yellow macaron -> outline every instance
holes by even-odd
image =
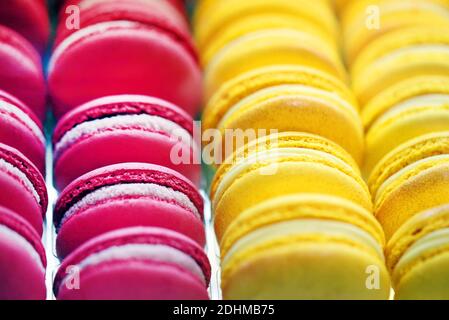
[[[376,166],[372,172],[368,180],[368,185],[373,196],[376,197],[382,185],[389,179],[403,169],[417,162],[433,156],[449,154],[449,131],[427,134],[413,139],[405,143],[388,153]]]
[[[346,81],[347,75],[339,56],[338,52],[330,45],[326,42],[307,33],[292,29],[266,29],[260,31],[249,33],[229,43],[216,54],[209,64],[205,71],[205,92],[206,102],[226,82],[246,72],[262,67],[277,65],[296,65],[309,67],[326,72]]]
[[[447,204],[433,208],[417,214],[402,225],[388,243],[386,250],[388,267],[392,275],[397,299],[449,299],[449,271],[449,205]]]
[[[371,199],[368,189],[357,170],[340,158],[341,151],[332,152],[327,141],[325,150],[298,147],[269,149],[265,151],[255,152],[250,152],[247,156],[223,170],[218,170],[211,187],[211,198],[214,211],[214,221],[216,234],[219,242],[228,227],[243,211],[260,202],[277,196],[295,193],[323,193],[342,197],[359,204],[368,210],[372,209]]]
[[[237,218],[226,233],[222,243],[222,280],[223,298],[228,299],[388,299],[390,291],[390,281],[385,267],[382,249],[383,237],[382,229],[369,211],[351,202],[341,198],[318,194],[294,194],[268,200],[248,209]],[[370,287],[368,272],[373,269],[379,281],[376,288]]]
[[[321,28],[317,28],[315,24],[299,16],[291,15],[291,13],[283,14],[275,12],[263,12],[256,15],[250,15],[242,17],[232,23],[221,29],[219,33],[211,39],[208,42],[200,51],[202,65],[206,68],[217,53],[229,43],[247,34],[258,31],[268,29],[292,29],[301,31],[309,34],[315,37],[322,39],[337,50],[339,41],[336,37],[324,32]]]
[[[339,96],[324,90],[302,85],[281,85],[260,90],[237,103],[222,117],[217,127],[225,137],[226,130],[259,130],[296,131],[317,134],[335,142],[347,150],[357,162],[361,163],[364,148],[363,129],[359,115],[353,105]]]
[[[376,60],[359,72],[352,74],[352,79],[353,89],[361,104],[366,104],[377,95],[381,92],[404,80],[414,77],[436,75],[449,76],[449,45],[444,45],[440,44],[436,45],[428,44],[430,45],[415,46],[402,48],[391,52],[384,56]]]
[[[367,45],[380,36],[399,29],[411,26],[420,27],[432,26],[437,28],[448,26],[449,18],[447,8],[436,1],[420,0],[362,0],[358,1],[353,1],[346,6],[342,16],[342,22],[344,33],[344,43],[348,64],[352,65],[354,61]]]
[[[440,95],[436,94],[417,97],[408,100],[390,109],[375,121],[368,131],[366,137],[366,154],[364,164],[364,172],[367,176],[377,163],[388,153],[400,145],[415,138],[429,133],[445,131],[449,131],[449,95]]]
[[[389,110],[401,104],[405,104],[410,101],[418,97],[430,95],[449,95],[449,76],[424,75],[402,80],[389,88],[381,92],[368,103],[362,107],[362,120],[364,127],[368,130],[376,120]]]
[[[315,28],[328,35],[335,38],[337,34],[338,26],[336,19],[327,0],[319,0],[311,2],[306,0],[253,0],[249,1],[231,0],[217,0],[215,1],[207,1],[200,3],[194,18],[194,28],[196,41],[200,50],[201,51],[224,30],[234,23],[246,18],[267,14],[299,18],[314,25]]]
[[[401,146],[391,152],[385,162],[381,162],[378,167],[385,166],[390,176],[383,174],[379,175],[379,168],[374,171],[375,176],[370,179],[370,185],[374,195],[375,215],[384,227],[387,239],[391,238],[394,234],[405,222],[416,214],[427,209],[447,203],[449,195],[449,154],[444,152],[446,142],[442,143],[442,151],[429,152],[432,148],[418,140],[413,140],[405,148]],[[394,160],[403,162],[403,167],[395,164]],[[401,153],[404,158],[396,156]],[[439,140],[434,144],[439,145]],[[411,159],[417,160],[411,163]]]

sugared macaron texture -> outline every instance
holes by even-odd
[[[43,173],[45,172],[45,139],[42,126],[40,122],[31,110],[21,102],[12,96],[5,92],[0,90],[0,143],[6,144],[19,150]]]
[[[56,244],[58,255],[63,258],[87,241],[106,232],[123,228],[137,226],[147,226],[167,228],[183,234],[192,239],[203,247],[205,243],[205,233],[203,223],[203,201],[195,186],[186,178],[172,170],[159,166],[140,163],[128,163],[109,166],[95,170],[81,177],[68,186],[60,195],[55,207],[54,222],[58,234]]]
[[[101,98],[87,103],[66,114],[59,122],[53,135],[54,155],[54,167],[56,187],[61,190],[76,178],[93,170],[109,165],[127,162],[139,162],[157,164],[176,170],[191,180],[196,185],[200,185],[200,166],[195,159],[199,150],[193,137],[194,126],[192,117],[176,106],[163,100],[151,97],[134,95],[121,95]]]
[[[18,33],[0,24],[0,89],[14,96],[25,103],[37,116],[42,122],[45,118],[46,98],[46,90],[44,77],[40,57],[38,53],[29,42]]]
[[[45,181],[38,169],[21,153],[17,150],[0,143],[0,205],[9,209],[15,212],[26,220],[36,231],[40,235],[42,235],[43,227],[43,218],[46,212],[48,200],[47,195]]]
[[[46,260],[45,251],[38,234],[28,222],[12,211],[0,205],[0,300],[44,300],[46,297],[45,276]],[[2,193],[6,191],[2,187]]]
[[[61,300],[177,300],[208,300],[208,288],[211,275],[211,268],[203,249],[194,242],[178,233],[164,229],[139,227],[119,230],[105,234],[90,241],[71,254],[61,265],[55,278],[54,291],[57,298]],[[71,283],[71,273],[75,266],[79,277],[79,287],[74,289]]]
[[[382,246],[384,241],[382,228],[371,213],[365,209],[349,201],[335,197],[316,194],[298,194],[271,199],[261,203],[243,212],[232,224],[222,241],[222,281],[223,295],[225,299],[388,299],[390,292],[389,276],[385,267]],[[379,279],[378,288],[370,287],[366,277],[368,268],[376,269]]]
[[[53,101],[55,114],[59,118],[69,111],[88,101],[108,95],[125,94],[142,94],[154,96],[167,100],[179,106],[191,115],[196,115],[201,99],[201,74],[194,46],[185,27],[179,26],[170,15],[164,14],[164,10],[152,11],[149,3],[123,4],[125,9],[117,11],[119,15],[123,15],[122,21],[107,18],[96,23],[88,24],[83,28],[72,33],[65,38],[61,34],[61,40],[56,46],[48,67],[49,90]],[[110,6],[115,6],[115,1],[105,5],[111,15]],[[138,5],[146,7],[146,10],[136,9]],[[129,12],[125,10],[128,5],[133,9]]]

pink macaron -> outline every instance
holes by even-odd
[[[87,103],[73,110],[62,118],[55,129],[53,138],[55,183],[58,190],[61,190],[76,178],[95,169],[109,165],[126,162],[139,162],[157,164],[176,170],[191,180],[194,184],[199,185],[201,170],[197,155],[199,148],[193,137],[194,124],[192,119],[187,113],[170,103],[153,97],[134,95],[121,95],[101,98]]]
[[[50,34],[50,26],[46,1],[44,0],[2,0],[0,7],[0,24],[15,30],[23,36],[35,47],[38,52],[42,53],[46,50]]]
[[[85,175],[76,180],[61,193],[56,204],[54,214],[54,223],[58,234],[56,244],[58,256],[62,259],[85,242],[101,234],[117,229],[136,226],[150,226],[161,227],[177,231],[192,239],[202,247],[205,243],[205,234],[203,222],[203,200],[195,186],[187,179],[175,171],[159,166],[140,163],[125,163],[101,168]]]
[[[0,25],[0,89],[9,93],[21,100],[36,114],[41,121],[45,119],[46,96],[46,89],[42,66],[39,54],[28,41],[19,34],[11,29]]]
[[[46,297],[45,276],[46,260],[44,248],[37,233],[26,221],[9,209],[0,206],[0,300],[44,300]]]
[[[58,119],[64,114],[76,107],[91,100],[105,96],[121,94],[141,94],[153,96],[169,101],[179,106],[191,115],[196,115],[201,101],[201,73],[195,48],[186,28],[182,28],[162,10],[155,12],[151,10],[138,12],[133,10],[124,14],[124,20],[115,20],[111,18],[107,21],[89,24],[64,38],[60,30],[60,38],[49,63],[48,72],[49,90],[53,101],[55,113]],[[133,9],[138,3],[131,5],[126,1]],[[109,5],[113,5],[118,1],[112,1]]]
[[[60,11],[59,22],[56,34],[55,47],[63,40],[73,33],[77,31],[71,24],[73,11],[68,7],[75,5],[79,11],[79,29],[98,23],[112,21],[125,20],[139,22],[145,24],[152,24],[165,25],[183,32],[187,37],[189,30],[189,26],[184,16],[168,1],[129,0],[74,0],[67,3],[64,10]]]
[[[45,138],[41,123],[30,109],[17,99],[0,89],[0,143],[6,144],[19,150],[39,169],[41,173],[45,174]]]
[[[21,153],[17,150],[0,143],[0,206],[8,208],[17,213],[30,223],[41,237],[43,229],[43,218],[45,214],[48,202],[46,187],[44,179],[38,169]]]
[[[211,274],[211,269],[207,257],[201,247],[181,234],[166,229],[142,227],[136,227],[111,232],[98,237],[83,245],[64,260],[56,275],[54,283],[54,292],[57,298],[63,300],[205,300],[209,298],[207,290]]]

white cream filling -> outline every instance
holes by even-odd
[[[40,204],[41,200],[40,197],[37,192],[32,183],[24,173],[20,170],[4,160],[5,159],[0,159],[0,171],[4,171],[8,172],[17,178],[32,194],[38,204]]]
[[[103,22],[88,26],[79,30],[75,32],[70,35],[59,44],[52,55],[48,65],[48,71],[49,75],[52,72],[55,65],[65,50],[66,50],[73,44],[82,39],[91,35],[99,33],[103,33],[107,31],[112,28],[121,28],[125,29],[127,28],[132,29],[138,24],[130,21],[118,20],[116,21]]]
[[[380,196],[383,194],[390,184],[391,184],[397,179],[404,174],[409,171],[412,170],[422,164],[425,163],[436,160],[440,160],[447,159],[449,164],[449,155],[445,154],[441,155],[438,155],[429,157],[415,162],[403,168],[391,176],[381,184],[375,196],[375,203],[379,201]]]
[[[42,143],[45,143],[45,139],[43,133],[36,123],[24,112],[22,110],[7,102],[2,100],[0,100],[0,111],[2,111],[15,115],[17,118],[22,120],[26,125],[33,133]]]
[[[128,196],[143,196],[141,197],[150,196],[159,199],[175,203],[191,211],[198,219],[202,220],[201,216],[198,210],[189,198],[184,194],[171,188],[149,183],[134,183],[130,184],[122,184],[103,187],[88,194],[72,206],[65,213],[61,221],[60,226],[68,219],[84,208],[96,205],[100,202],[106,200]]]
[[[39,266],[39,267],[44,273],[45,269],[43,263],[39,255],[33,246],[24,238],[21,235],[7,227],[3,225],[0,225],[0,234],[1,234],[6,238],[10,238],[16,244],[25,250],[31,257]]]
[[[134,259],[150,260],[160,262],[168,263],[177,265],[187,270],[200,278],[205,286],[207,282],[205,276],[201,268],[198,264],[192,257],[181,251],[172,247],[164,245],[138,244],[127,244],[127,245],[111,247],[92,255],[81,261],[78,265],[80,267],[81,273],[84,268],[110,261]]]
[[[308,234],[313,235],[319,234],[331,236],[341,236],[350,238],[368,246],[374,249],[380,258],[384,259],[383,251],[381,245],[367,232],[351,224],[337,221],[329,221],[313,219],[305,219],[301,220],[295,220],[282,222],[270,225],[256,230],[248,234],[234,243],[229,251],[223,259],[223,265],[226,265],[232,257],[234,255],[239,252],[262,244],[265,242],[284,237],[299,235],[304,235]],[[293,242],[291,245],[295,245]]]
[[[80,124],[65,133],[61,139],[55,144],[55,157],[59,157],[63,151],[72,145],[78,140],[84,136],[87,136],[102,132],[105,130],[117,129],[129,127],[131,132],[134,127],[138,127],[150,130],[164,132],[173,137],[178,141],[181,141],[195,148],[195,144],[190,133],[179,125],[171,121],[161,117],[145,114],[137,114],[135,115],[119,115],[106,118],[89,121]]]
[[[304,95],[304,98],[310,101],[316,101],[327,106],[329,102],[323,99],[319,98],[320,95],[327,97],[333,101],[335,101],[335,104],[340,106],[347,111],[354,117],[359,117],[359,116],[355,108],[348,102],[335,93],[308,86],[302,85],[281,85],[263,89],[246,97],[234,105],[227,111],[223,117],[219,122],[217,127],[221,128],[226,121],[235,114],[244,106],[249,102],[267,94],[279,92],[277,91],[282,90],[288,91],[291,90],[291,95],[300,96]]]

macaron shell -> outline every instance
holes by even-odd
[[[266,226],[287,221],[294,221],[312,219],[317,219],[325,221],[337,221],[347,223],[360,228],[370,234],[380,244],[384,245],[385,241],[383,230],[381,226],[371,212],[349,201],[342,198],[319,194],[309,194],[296,194],[274,198],[260,203],[241,214],[230,226],[224,236],[220,245],[221,251],[221,255],[225,256],[234,243],[251,232]]]
[[[374,125],[368,133],[366,137],[366,148],[367,152],[365,157],[364,168],[365,175],[368,176],[377,163],[387,154],[392,150],[404,143],[417,137],[431,133],[449,131],[449,106],[444,105],[440,106],[434,106],[410,108],[401,114],[398,114],[395,119],[391,118],[388,122],[378,126]]]
[[[219,198],[214,199],[215,219],[215,229],[218,240],[220,241],[224,233],[235,218],[245,210],[265,200],[279,196],[297,193],[311,193],[318,192],[324,194],[339,196],[358,203],[369,210],[371,210],[371,201],[367,191],[355,179],[332,167],[321,163],[303,162],[292,159],[284,162],[263,164],[264,166],[249,172],[234,181]]]
[[[393,150],[380,161],[371,174],[368,181],[369,187],[373,196],[376,196],[379,189],[386,180],[404,168],[416,162],[432,156],[448,154],[449,152],[449,132],[439,132],[420,136],[405,143]]]
[[[395,298],[398,300],[449,300],[449,292],[447,289],[449,286],[449,252],[445,251],[445,252],[427,260],[421,264],[415,267],[406,274],[401,280],[401,282],[397,288]]]
[[[11,210],[16,212],[30,223],[41,236],[43,232],[43,225],[42,210],[30,191],[16,178],[5,172],[0,172],[0,190],[4,190],[0,194],[0,205],[1,205]]]
[[[359,299],[388,299],[390,291],[388,274],[379,259],[359,249],[346,244],[332,242],[318,243],[296,243],[292,242],[288,245],[277,245],[258,252],[246,259],[244,263],[238,264],[223,285],[223,293],[224,299]],[[366,288],[367,275],[366,271],[368,266],[378,266],[381,286],[380,290],[370,290]]]
[[[178,149],[183,150],[182,156],[189,155],[189,159],[193,159],[194,152],[188,144],[179,141],[175,138],[160,134],[148,132],[144,133],[130,130],[117,130],[113,131],[107,131],[79,141],[67,149],[56,161],[54,169],[56,186],[58,190],[61,190],[78,177],[95,169],[110,165],[129,162],[138,162],[155,164],[164,166],[177,171],[184,175],[199,187],[201,174],[201,168],[199,164],[192,164],[192,160],[187,164],[176,164],[171,158],[172,150]],[[82,164],[78,159],[83,159]]]
[[[15,213],[3,207],[0,207],[0,228],[6,228],[7,232],[0,230],[0,280],[2,284],[0,291],[0,300],[44,300],[46,296],[45,277],[45,272],[44,268],[46,264],[45,256],[45,252],[39,237],[31,225]],[[36,250],[35,256],[32,256],[28,250]],[[27,241],[28,248],[25,247],[23,241]],[[39,256],[42,261],[36,261]]]
[[[386,248],[387,264],[388,268],[393,271],[399,260],[410,247],[420,239],[438,230],[449,228],[449,210],[448,205],[443,205],[419,213],[408,220],[402,225],[389,241]]]
[[[308,96],[305,91],[296,89],[295,86],[281,86],[257,93],[241,102],[232,114],[229,111],[219,124],[219,129],[223,130],[228,129],[257,130],[262,129],[269,130],[305,132],[322,136],[337,143],[347,150],[354,158],[356,162],[361,163],[363,154],[364,144],[362,123],[358,120],[356,109],[348,110],[342,107],[342,100],[337,101],[332,99],[327,100],[325,96]],[[265,100],[261,99],[261,95],[265,95]]]
[[[148,24],[154,23],[158,25],[165,25],[169,29],[176,28],[181,32],[188,33],[189,29],[187,22],[184,16],[167,1],[125,0],[111,0],[90,1],[78,0],[76,5],[80,7],[80,19],[79,24],[81,29],[93,24],[98,23],[117,20],[126,20]],[[66,24],[60,23],[57,28],[55,44],[56,46],[63,40],[78,29],[68,28]],[[64,10],[60,15],[60,20],[69,17]]]
[[[372,99],[369,103],[364,106],[362,113],[362,120],[365,128],[370,128],[377,119],[395,105],[413,98],[429,94],[449,94],[449,87],[447,84],[449,80],[449,77],[445,76],[427,75],[421,75],[423,76],[412,77],[399,82],[391,87],[385,90]]]
[[[0,26],[0,61],[2,67],[0,71],[0,88],[16,97],[25,103],[38,117],[42,122],[45,118],[46,91],[45,82],[39,55],[29,43],[24,38],[14,31],[8,28]]]
[[[85,102],[104,96],[118,94],[143,94],[159,97],[178,105],[192,115],[196,114],[201,98],[201,73],[197,63],[192,55],[187,51],[185,46],[171,35],[138,23],[119,21],[93,25],[77,32],[60,44],[59,48],[80,32],[100,26],[105,30],[85,36],[65,49],[57,58],[53,57],[50,63],[49,78],[49,87],[53,100],[56,105],[55,111],[57,118]],[[120,60],[120,72],[116,72],[118,64]],[[75,92],[71,89],[75,86],[79,89]]]
[[[230,108],[246,97],[266,88],[282,85],[303,85],[331,92],[343,98],[356,107],[358,107],[355,97],[345,85],[339,79],[318,70],[310,68],[292,65],[276,65],[267,67],[261,67],[245,73],[227,82],[215,93],[207,104],[203,114],[203,123],[202,127],[204,131],[210,128],[216,128],[219,122]]]
[[[378,94],[399,82],[410,78],[424,75],[449,76],[449,64],[447,63],[449,55],[449,47],[445,48],[434,48],[426,49],[416,48],[399,50],[378,60],[363,70],[360,74],[356,74],[352,76],[353,89],[362,104],[366,104]]]
[[[206,289],[200,281],[190,274],[179,268],[174,265],[163,264],[154,262],[130,260],[128,261],[114,261],[97,265],[91,268],[86,268],[80,275],[80,289],[76,290],[70,290],[66,285],[61,285],[58,295],[58,300],[187,300],[208,300],[208,294]]]
[[[3,3],[0,9],[0,20],[1,24],[9,27],[15,30],[21,34],[42,54],[46,49],[50,34],[50,25],[47,10],[47,6],[45,1],[10,0]]]
[[[176,231],[187,236],[195,241],[201,246],[205,246],[205,234],[203,222],[191,212],[177,205],[148,197],[142,197],[136,198],[128,197],[130,198],[111,199],[99,204],[87,208],[77,213],[63,223],[59,231],[56,244],[58,255],[61,259],[65,257],[81,245],[91,239],[107,232],[123,228],[138,226],[159,227]],[[97,223],[101,220],[101,224]]]
[[[16,99],[5,93],[0,90],[0,103],[3,102],[9,104],[11,108],[17,108],[30,118],[25,120],[17,116],[17,117],[6,111],[0,111],[0,143],[8,145],[19,150],[34,163],[43,175],[45,172],[45,147],[43,141],[26,125],[27,121],[33,121],[38,129],[42,130],[40,122],[28,108]],[[42,132],[41,137],[42,139],[44,137]]]
[[[6,237],[0,231],[0,280],[2,284],[0,292],[0,300],[44,300],[46,296],[45,277],[45,273],[43,269],[37,265],[36,261],[17,243]]]
[[[346,74],[335,50],[325,42],[315,38],[308,34],[293,30],[285,29],[272,29],[270,30],[264,30],[252,33],[237,39],[230,43],[219,52],[211,62],[205,72],[205,95],[206,101],[226,82],[237,76],[249,71],[262,67],[277,65],[281,64],[288,65],[296,65],[310,67],[326,72],[339,78],[345,80]],[[240,63],[245,60],[244,64]]]
[[[245,35],[259,30],[280,28],[301,30],[324,40],[330,44],[336,46],[336,42],[335,39],[312,23],[300,17],[286,13],[282,14],[273,12],[265,12],[253,16],[241,17],[238,21],[234,21],[229,25],[221,29],[220,33],[215,36],[202,51],[202,63],[206,68],[216,54],[229,43]]]
[[[414,168],[402,174],[403,179],[398,178],[392,185],[387,187],[385,191],[380,192],[375,202],[375,213],[384,228],[387,239],[390,239],[400,226],[408,219],[421,211],[447,203],[447,198],[449,193],[447,181],[449,166],[444,160],[437,161],[426,161],[426,163],[422,163],[420,169]]]

